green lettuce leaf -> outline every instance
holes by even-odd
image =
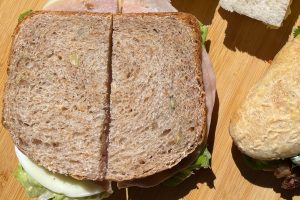
[[[14,175],[16,178],[21,184],[25,189],[25,190],[29,197],[33,198],[38,197],[45,192],[46,192],[46,189],[36,181],[32,178],[25,172],[20,164],[19,164],[17,169],[14,174]]]
[[[179,172],[172,177],[167,180],[163,183],[164,185],[173,187],[178,185],[184,181],[186,179],[192,175],[194,170],[197,170],[201,168],[210,168],[210,163],[211,155],[206,146],[199,154],[195,160],[192,165],[185,169]]]
[[[270,161],[258,160],[245,155],[243,155],[244,162],[251,168],[255,170],[259,170],[268,169],[275,167],[283,161],[284,160],[272,160]]]
[[[198,20],[200,29],[201,32],[202,44],[203,45],[205,45],[207,35],[208,31],[208,27],[205,25],[204,25],[199,21]]]
[[[39,200],[101,200],[108,197],[110,194],[105,192],[95,195],[87,197],[77,198],[73,198],[67,197],[64,195],[55,193],[48,191],[39,196]]]
[[[40,200],[101,200],[108,197],[110,194],[106,192],[87,197],[78,198],[74,198],[66,197],[66,196],[62,194],[58,194],[48,190],[32,178],[29,174],[25,172],[21,165],[19,164],[17,169],[14,173],[14,175],[24,188],[29,197],[33,198],[37,198]]]
[[[33,10],[31,9],[26,11],[25,11],[19,15],[18,20],[19,22],[23,21],[26,16],[30,14]]]
[[[294,31],[293,33],[295,38],[296,37],[299,35],[300,35],[300,26],[298,26]]]

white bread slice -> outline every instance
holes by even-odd
[[[300,154],[300,52],[300,37],[296,37],[293,41],[288,42],[278,54],[269,69],[261,80],[254,86],[251,89],[245,100],[232,118],[230,126],[230,133],[235,143],[242,152],[254,158],[263,160],[282,159],[294,156]]]
[[[62,12],[35,12],[18,25],[14,37],[9,66],[9,73],[4,100],[4,123],[13,137],[14,142],[22,152],[39,164],[53,172],[72,176],[79,179],[100,180],[104,178],[106,163],[106,139],[108,100],[108,66],[112,18],[112,14],[102,14]]]
[[[278,27],[280,27],[287,14],[289,14],[289,6],[292,1],[293,0],[220,0],[220,6],[225,9],[231,12],[235,11],[236,12],[261,21],[267,24],[272,25]]]
[[[107,173],[106,178],[109,180],[122,181],[146,177],[171,168],[194,151],[206,138],[206,114],[205,97],[201,66],[201,42],[199,24],[196,18],[191,15],[182,13],[158,13],[153,14],[132,14],[114,15],[113,28],[112,82],[111,87],[111,118],[109,140]]]

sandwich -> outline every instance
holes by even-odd
[[[300,56],[300,37],[298,36],[287,43],[274,59],[269,69],[260,81],[250,89],[249,93],[240,107],[232,117],[229,130],[231,136],[235,144],[241,151],[245,155],[244,159],[248,165],[254,169],[259,170],[272,171],[276,177],[283,180],[282,184],[282,188],[287,189],[292,189],[300,186],[299,168],[300,164],[300,139],[299,135],[300,127]],[[300,31],[298,30],[295,35]]]
[[[226,10],[230,11],[231,12],[236,12],[243,15],[250,17],[263,22],[264,23],[276,28],[280,27],[285,18],[290,14],[290,5],[292,2],[292,0],[258,0],[260,1],[254,0],[220,0],[220,6]]]
[[[149,187],[163,183],[167,185],[177,185],[191,175],[195,169],[208,167],[211,156],[206,147],[207,129],[207,111],[204,80],[201,64],[202,42],[201,33],[206,34],[205,29],[192,15],[181,13],[122,14],[115,15],[84,12],[52,12],[40,11],[31,13],[20,22],[15,31],[8,69],[8,80],[5,88],[3,123],[12,136],[20,163],[16,176],[31,196],[46,199],[102,199],[112,193],[110,182],[118,182],[119,188],[132,186]],[[57,187],[58,183],[70,185]],[[48,181],[54,179],[59,182]]]

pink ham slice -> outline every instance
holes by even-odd
[[[151,187],[158,185],[174,175],[180,171],[190,166],[196,158],[203,147],[199,147],[199,149],[184,159],[175,167],[142,179],[138,179],[134,180],[119,182],[118,184],[118,188],[124,188],[131,187],[135,186],[144,188]],[[209,132],[212,116],[213,108],[215,103],[216,87],[216,80],[215,75],[213,69],[212,63],[205,48],[203,46],[202,51],[202,68],[203,78],[205,89],[206,94],[207,116],[207,122],[208,132]],[[173,12],[178,11],[173,7],[172,7],[169,0],[124,0],[122,11],[124,13],[129,13],[133,12],[137,13],[142,12]]]
[[[92,12],[109,13],[117,13],[118,9],[118,7],[117,0],[49,0],[45,5],[43,9],[45,10],[58,11],[88,11]]]
[[[213,66],[211,61],[205,48],[203,46],[202,51],[202,70],[204,83],[206,95],[207,116],[207,123],[208,131],[209,133],[212,116],[213,110],[215,102],[216,92],[216,79],[215,74],[213,70]]]
[[[171,5],[170,0],[124,0],[123,3],[122,8],[122,12],[124,13],[151,12],[177,12],[177,10]]]
[[[116,0],[93,0],[88,1],[78,0],[50,0],[55,2],[45,5],[44,10],[80,11],[109,12],[116,13],[118,9]],[[173,168],[148,177],[143,179],[120,182],[118,185],[119,188],[123,188],[135,186],[142,187],[151,187],[159,184],[171,177],[180,171],[191,165],[194,160],[198,154],[202,147],[199,147],[199,150],[194,152],[186,158],[181,161],[178,165]],[[208,132],[211,122],[212,114],[215,101],[216,89],[216,80],[212,64],[205,48],[202,48],[202,65],[203,79],[205,87],[206,97],[206,103],[208,112],[207,117]],[[124,0],[121,7],[123,13],[157,12],[176,12],[177,10],[171,5],[169,0]],[[91,3],[92,8],[88,9],[86,3],[87,2]]]

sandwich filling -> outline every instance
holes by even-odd
[[[285,159],[279,160],[272,160],[268,161],[255,159],[248,156],[244,155],[244,160],[247,165],[253,169],[256,170],[270,171],[273,172],[275,177],[279,179],[283,179],[281,187],[288,190],[300,187],[300,156],[297,156]]]
[[[110,13],[117,13],[118,9],[117,4],[117,0],[66,0],[68,1],[62,0],[49,0],[44,6],[43,10],[59,11],[63,10],[74,11],[87,11],[91,12]]]
[[[206,146],[204,149],[198,152],[198,155],[191,165],[184,169],[178,172],[173,176],[165,181],[164,184],[164,185],[171,186],[177,186],[189,177],[194,174],[195,171],[200,169],[201,168],[208,168],[210,167],[210,163],[211,155]]]
[[[109,196],[112,192],[109,181],[99,182],[82,180],[78,180],[71,178],[71,177],[53,173],[39,166],[34,163],[17,148],[15,148],[16,154],[18,159],[20,163],[15,173],[15,176],[25,189],[26,193],[33,198],[37,198],[40,200],[74,200],[78,199],[83,200],[100,200]]]

